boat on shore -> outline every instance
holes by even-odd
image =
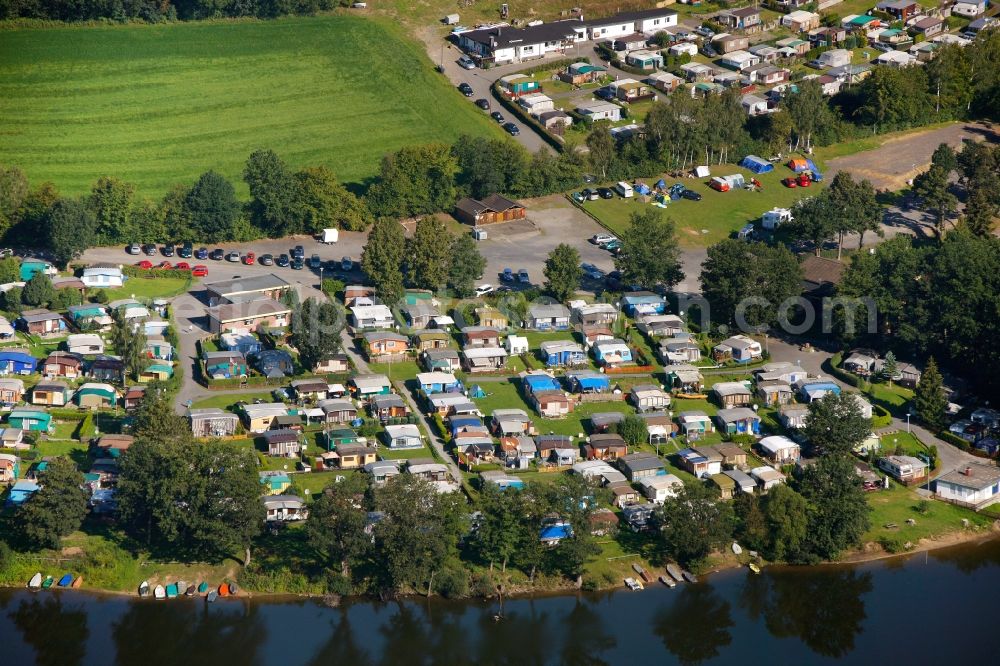
[[[682,571],[683,578],[687,581],[691,583],[696,583],[698,580],[696,576],[692,573],[686,570]]]
[[[229,583],[221,583],[218,589],[218,596],[223,597],[228,597],[230,593],[229,587]]]
[[[650,575],[642,566],[637,563],[633,563],[632,568],[641,578],[644,583],[648,583],[652,581],[652,579]]]
[[[748,568],[755,574],[760,574],[761,572],[761,568],[755,563],[752,562],[748,564]]]
[[[207,582],[203,581],[198,585],[197,591],[198,593],[202,593],[203,594],[208,590],[208,586]]]
[[[667,572],[677,583],[684,582],[684,578],[681,569],[675,564],[671,563],[666,565]]]
[[[741,546],[737,543],[733,542],[732,546],[732,550],[735,555],[738,555],[742,554],[743,550]]]
[[[192,597],[195,596],[196,592],[196,588],[193,584],[189,586],[188,586],[184,594],[188,597]]]
[[[165,590],[167,599],[171,599],[176,598],[177,594],[177,583],[172,583],[167,585]]]
[[[42,582],[42,576],[40,572],[33,575],[27,584],[28,589],[36,590],[40,589]]]
[[[663,584],[671,589],[676,587],[677,583],[668,575],[659,575],[659,581]]]
[[[639,591],[643,589],[642,583],[637,580],[633,578],[629,577],[624,579],[624,583],[630,590],[635,591]]]
[[[139,585],[138,591],[139,597],[146,597],[150,596],[150,586],[148,581],[144,581]]]
[[[71,573],[67,573],[60,578],[57,584],[60,587],[66,587],[70,586],[73,581],[73,577]]]
[[[166,593],[165,588],[161,585],[157,585],[154,589],[154,597],[158,600],[162,600],[166,598]]]
[[[71,585],[71,588],[75,589],[79,589],[82,585],[83,581],[83,576],[82,575],[76,577]]]
[[[230,582],[229,585],[229,592],[231,596],[233,596],[237,595],[238,591],[238,587],[237,587],[236,583]]]
[[[205,600],[209,603],[214,603],[218,597],[218,594],[216,590],[210,590]]]
[[[46,576],[41,585],[41,589],[47,589],[51,588],[54,582],[54,578],[51,576]]]
[[[184,595],[186,593],[188,585],[185,581],[179,581],[176,583],[177,587],[177,592],[178,596]]]

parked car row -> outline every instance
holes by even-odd
[[[306,261],[304,247],[298,244],[287,253],[282,253],[277,256],[268,253],[257,256],[254,251],[241,252],[234,250],[227,251],[221,248],[217,248],[211,251],[204,247],[194,249],[189,241],[180,246],[166,245],[159,249],[155,244],[145,244],[133,243],[126,247],[126,252],[130,254],[143,254],[154,257],[158,252],[167,257],[172,257],[175,253],[182,258],[193,258],[201,260],[223,261],[247,265],[276,266],[284,268],[289,267],[295,270],[302,270],[307,266],[313,270],[321,270],[350,272],[354,267],[354,261],[345,255],[341,260],[324,262],[318,254],[314,254]],[[207,269],[204,265],[191,268],[187,262],[180,262],[172,266],[169,261],[165,261],[156,266],[149,260],[142,260],[135,265],[147,270],[154,268],[190,270],[197,276],[195,270],[202,269],[207,276]]]
[[[208,274],[208,268],[204,265],[196,265],[192,267],[188,262],[179,262],[172,264],[168,261],[164,261],[154,266],[152,262],[148,260],[142,260],[136,263],[137,267],[144,270],[160,269],[167,270],[190,271],[191,275],[195,277],[206,277]]]

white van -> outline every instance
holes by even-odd
[[[632,187],[626,182],[620,181],[614,186],[614,190],[623,198],[629,198],[633,197],[634,192]]]
[[[458,64],[462,67],[468,70],[475,69],[476,65],[475,61],[469,56],[464,54],[458,59]]]

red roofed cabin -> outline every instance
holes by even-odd
[[[494,193],[481,201],[469,198],[462,198],[455,206],[455,217],[461,222],[475,226],[505,222],[512,220],[524,219],[526,215],[526,208],[519,203]]]

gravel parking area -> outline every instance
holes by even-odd
[[[830,160],[827,164],[827,176],[831,178],[839,171],[847,171],[857,179],[869,179],[876,189],[896,191],[907,187],[908,181],[928,167],[934,150],[943,142],[958,150],[966,139],[1000,142],[1000,134],[990,125],[974,123],[963,123],[924,132],[910,133],[888,140],[878,148]]]

